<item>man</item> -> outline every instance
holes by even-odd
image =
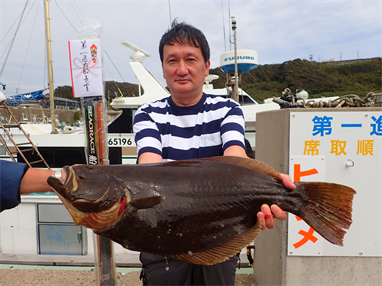
[[[202,32],[192,26],[174,21],[170,30],[165,33],[160,42],[159,50],[162,63],[163,75],[170,90],[171,96],[155,102],[144,104],[137,112],[134,119],[134,131],[138,154],[138,163],[154,163],[185,159],[203,158],[217,156],[236,156],[247,157],[245,149],[244,136],[244,122],[243,113],[238,103],[230,99],[204,94],[202,88],[210,67],[210,55],[208,42]],[[208,266],[195,265],[141,252],[141,261],[143,265],[142,274],[144,285],[234,285],[237,257],[216,265]],[[286,213],[275,205],[270,208],[263,204],[262,209],[258,214],[262,229],[273,228],[275,223],[272,213],[277,219],[286,220]],[[284,176],[284,183],[288,188],[296,188],[288,176]]]
[[[26,164],[9,161],[0,160],[0,212],[7,209],[10,209],[17,206],[20,202],[20,195],[23,194],[52,191],[51,187],[47,183],[47,178],[54,175],[58,177],[65,176],[65,171],[55,171],[44,169],[28,168]]]

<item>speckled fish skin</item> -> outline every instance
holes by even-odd
[[[265,164],[249,158],[229,157],[216,157],[207,159],[184,160],[157,164],[94,166],[75,166],[67,168],[69,176],[64,184],[51,177],[47,182],[53,187],[72,215],[76,223],[92,228],[98,234],[119,243],[126,248],[169,257],[193,263],[209,265],[224,261],[251,242],[260,233],[256,215],[262,204],[277,204],[284,210],[299,216],[332,243],[341,245],[345,232],[343,228],[349,228],[351,221],[352,200],[355,193],[351,188],[341,185],[326,183],[296,183],[297,188],[293,191],[285,187],[280,174]],[[322,200],[329,193],[335,196],[329,195],[329,204]],[[326,193],[322,196],[316,192],[317,187]],[[82,219],[75,219],[76,212]],[[92,219],[88,218],[87,214],[92,214]],[[77,208],[71,211],[72,205]],[[334,209],[329,208],[334,203]],[[115,210],[109,211],[112,206]]]

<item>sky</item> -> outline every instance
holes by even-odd
[[[78,40],[77,30],[84,18],[96,19],[102,23],[101,41],[103,50],[103,69],[104,79],[108,81],[138,83],[129,65],[132,50],[120,44],[119,40],[124,39],[150,53],[143,64],[165,87],[158,50],[160,38],[168,29],[172,19],[177,18],[179,22],[184,21],[198,28],[206,35],[211,51],[211,68],[220,67],[220,54],[233,49],[231,23],[230,16],[235,16],[237,24],[237,49],[252,50],[257,52],[260,65],[283,63],[297,58],[318,61],[361,59],[382,56],[382,0],[334,0],[330,1],[320,0],[261,0],[236,1],[232,0],[149,0],[107,0],[49,0],[50,9],[54,86],[71,85],[68,40]],[[44,19],[44,0],[0,0],[0,74],[3,69],[0,81],[7,86],[5,95],[9,96],[19,92],[27,92],[41,89],[48,86],[46,62],[45,28]],[[13,44],[6,65],[4,64],[22,12],[27,2],[24,18]]]

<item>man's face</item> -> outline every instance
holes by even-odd
[[[163,52],[163,62],[162,66],[163,70],[163,75],[174,99],[174,96],[178,101],[185,97],[188,101],[192,98],[200,98],[202,94],[202,90],[205,78],[209,74],[210,61],[205,62],[200,48],[194,47],[190,45],[186,45],[175,42],[173,45],[164,45]]]

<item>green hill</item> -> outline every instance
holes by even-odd
[[[106,81],[105,84],[105,94],[106,98],[109,102],[116,97],[117,97],[121,96],[121,92],[125,97],[132,96],[137,96],[139,93],[138,86],[137,84],[125,83],[120,83],[113,81]],[[55,89],[54,94],[55,97],[61,97],[71,99],[73,99],[72,87],[70,86],[60,86]]]
[[[293,92],[297,89],[305,89],[309,94],[310,99],[325,96],[338,96],[350,94],[356,94],[363,98],[369,92],[379,93],[382,92],[382,63],[381,58],[374,58],[368,60],[333,62],[320,63],[312,61],[297,59],[280,64],[266,65],[261,65],[256,69],[242,75],[242,79],[240,87],[244,90],[258,102],[262,103],[265,98],[276,97],[280,97],[282,91],[286,88],[290,88]],[[213,81],[214,87],[219,88],[225,87],[226,75],[217,68],[210,70],[210,74],[218,74],[220,79]]]

